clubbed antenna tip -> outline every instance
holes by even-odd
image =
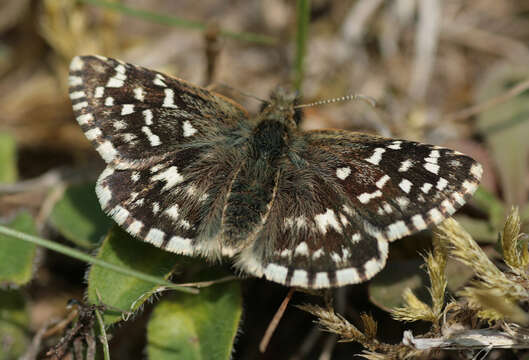
[[[373,107],[376,107],[376,100],[372,97],[360,94],[353,94],[347,95],[342,97],[322,100],[316,102],[305,104],[298,105],[294,107],[296,109],[321,105],[345,101],[358,100],[364,101]]]

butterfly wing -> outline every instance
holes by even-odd
[[[201,253],[214,256],[221,253],[215,235],[218,230],[228,179],[233,177],[237,156],[244,146],[244,140],[250,130],[246,112],[241,106],[222,96],[161,73],[116,60],[97,56],[74,57],[70,67],[70,96],[76,117],[84,132],[108,165],[99,178],[96,187],[96,192],[104,211],[131,234],[164,249],[183,254]]]
[[[70,68],[70,97],[77,120],[88,138],[106,162],[117,169],[138,168],[147,168],[160,161],[168,158],[183,147],[201,147],[206,140],[209,145],[225,141],[227,136],[237,136],[246,122],[247,114],[243,108],[231,100],[202,88],[194,86],[182,80],[151,70],[109,58],[98,56],[82,56],[73,58]]]
[[[315,288],[323,288],[362,282],[372,277],[383,268],[387,258],[389,242],[439,223],[462,206],[476,189],[481,177],[482,167],[470,158],[451,150],[429,145],[337,130],[303,132],[291,145],[289,154],[282,161],[277,193],[265,225],[253,244],[239,255],[238,264],[245,271],[286,285]]]

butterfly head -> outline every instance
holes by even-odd
[[[271,94],[270,99],[261,111],[261,118],[264,120],[272,120],[281,122],[288,128],[292,129],[297,127],[296,111],[294,107],[297,98],[296,94],[281,87],[277,87]]]

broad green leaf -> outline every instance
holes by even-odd
[[[0,133],[0,183],[12,183],[16,181],[17,177],[16,145],[15,141],[13,137],[6,133]]]
[[[26,307],[25,300],[18,290],[4,290],[0,289],[0,360],[18,359],[25,351],[29,345],[30,341],[29,334],[29,316]]]
[[[61,200],[58,201],[51,214],[50,219],[52,224],[63,236],[77,245],[86,248],[92,248],[98,243],[111,227],[113,223],[111,219],[105,215],[102,211],[94,190],[95,184],[84,184],[80,185],[70,186],[65,192]]]
[[[494,227],[491,223],[484,220],[480,220],[476,219],[463,215],[459,215],[455,217],[455,218],[466,231],[471,234],[472,238],[481,243],[497,244],[498,238],[499,233],[498,228]]]
[[[148,325],[147,334],[147,353],[150,360],[182,359],[189,360],[207,360],[230,359],[233,345],[240,319],[242,310],[241,292],[239,282],[231,282],[200,289],[199,295],[179,294],[165,298],[156,305]]]
[[[389,262],[385,269],[378,274],[368,285],[370,300],[376,305],[382,309],[387,310],[404,305],[402,294],[406,288],[410,288],[419,298],[427,303],[431,302],[426,287],[428,284],[427,274],[420,268],[424,262],[420,259],[414,259],[410,260],[401,260]]]
[[[36,245],[25,241],[8,236],[0,234],[0,284],[6,283],[19,285],[23,285],[27,283],[31,280],[36,253]],[[36,235],[36,228],[33,220],[30,214],[26,212],[21,212],[6,226],[29,234]]]
[[[157,285],[93,265],[90,270],[88,277],[88,299],[90,303],[101,304],[107,306],[104,317],[106,325],[121,320],[121,311],[127,311],[136,310],[158,287]],[[157,248],[147,243],[142,242],[132,237],[115,225],[104,240],[97,254],[97,258],[131,269],[138,270],[157,277],[168,278],[181,257]],[[97,293],[102,297],[98,298]]]
[[[477,125],[480,132],[485,138],[491,150],[491,154],[498,169],[497,173],[501,177],[502,192],[506,203],[514,205],[524,205],[526,201],[528,192],[526,179],[528,171],[529,142],[527,138],[529,131],[529,92],[525,92],[480,114]],[[529,71],[527,66],[516,67],[511,65],[502,65],[491,70],[479,88],[477,96],[478,103],[488,100],[505,93],[516,84],[525,80],[529,77]]]

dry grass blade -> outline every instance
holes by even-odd
[[[527,241],[520,245],[520,226],[521,228],[519,212],[518,209],[513,207],[506,220],[501,239],[502,241],[502,249],[505,262],[514,270],[519,274],[523,274],[527,276],[525,269],[529,263],[529,253],[527,247]]]

